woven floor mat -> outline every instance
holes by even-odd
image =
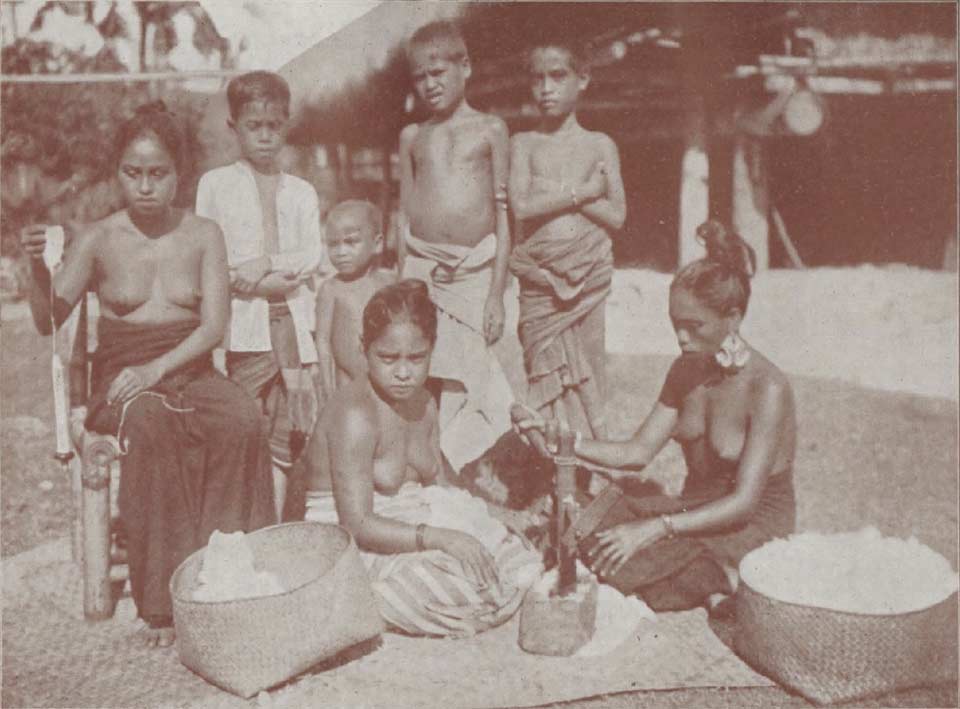
[[[517,620],[469,640],[427,640],[387,634],[378,648],[344,664],[305,675],[257,700],[243,701],[207,684],[178,663],[175,650],[149,650],[127,642],[138,626],[130,599],[122,601],[113,620],[89,625],[82,620],[82,599],[78,571],[62,552],[69,549],[64,545],[57,551],[34,552],[4,560],[3,659],[3,707],[243,707],[255,705],[277,707],[327,706],[348,707],[520,707],[633,690],[691,687],[770,687],[771,682],[748,668],[709,630],[703,610],[660,615],[656,623],[644,623],[631,638],[607,656],[595,658],[551,658],[528,655],[517,647]]]

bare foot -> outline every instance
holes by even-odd
[[[171,626],[154,628],[144,622],[142,625],[130,638],[131,643],[144,646],[150,648],[164,648],[169,647],[174,643],[175,637],[174,628]]]

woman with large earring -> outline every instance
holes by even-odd
[[[635,436],[623,442],[578,439],[574,449],[581,464],[608,467],[606,474],[628,489],[627,482],[644,479],[643,470],[672,437],[681,445],[688,471],[681,496],[623,494],[594,529],[580,529],[579,549],[584,560],[605,581],[625,593],[635,593],[656,610],[676,610],[704,605],[713,610],[736,589],[738,561],[750,550],[772,538],[792,533],[796,521],[792,472],[796,434],[795,410],[792,388],[784,374],[738,334],[747,307],[756,259],[751,248],[717,221],[709,221],[698,228],[698,237],[706,248],[706,256],[680,269],[670,287],[670,317],[682,352],[672,365],[657,401]],[[518,421],[519,428],[533,438],[545,423],[532,417]]]

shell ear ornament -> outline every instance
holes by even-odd
[[[746,364],[750,357],[750,351],[745,341],[736,333],[731,333],[724,340],[715,356],[716,361],[724,370],[733,371],[737,371],[743,368]]]

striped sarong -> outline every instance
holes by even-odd
[[[494,557],[500,583],[495,586],[480,585],[467,575],[459,561],[441,551],[389,554],[361,552],[372,586],[378,597],[382,616],[392,629],[419,636],[468,637],[501,624],[509,619],[518,609],[526,592],[543,571],[540,555],[488,513],[484,502],[461,489],[421,485],[408,482],[393,497],[374,493],[374,510],[376,514],[413,525],[422,523],[465,532],[479,540]],[[306,520],[338,524],[333,493],[311,493],[307,505]]]

